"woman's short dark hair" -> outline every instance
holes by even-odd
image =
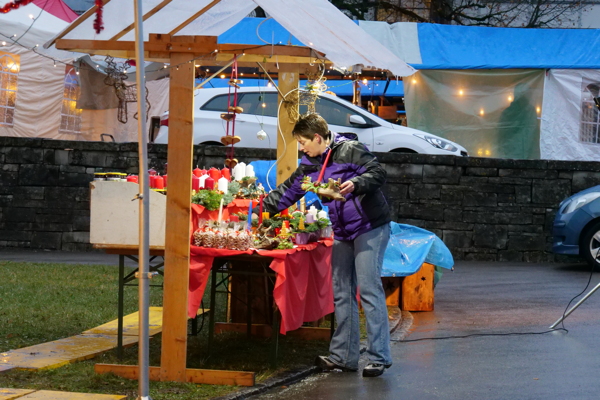
[[[305,138],[310,140],[314,139],[314,133],[318,134],[326,139],[330,136],[328,125],[326,121],[319,114],[313,113],[301,115],[294,127],[292,134],[295,137],[300,137]]]

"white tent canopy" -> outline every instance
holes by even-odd
[[[257,7],[261,7],[308,47],[325,54],[326,58],[340,68],[351,70],[358,66],[362,68],[377,68],[387,70],[397,76],[409,76],[416,71],[366,33],[327,0],[223,0],[219,1],[203,0],[143,0],[142,8],[145,18],[143,30],[147,40],[149,34],[157,34],[218,36],[233,26]],[[133,14],[133,2],[126,0],[113,0],[105,4],[103,11],[104,21],[111,21],[99,35],[93,30],[94,13],[86,13],[44,46],[50,47],[56,39],[101,40],[132,41],[134,33],[132,28]]]

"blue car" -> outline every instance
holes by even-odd
[[[564,200],[560,205],[554,220],[553,229],[553,252],[560,254],[581,255],[586,261],[592,265],[600,266],[600,184],[580,192]]]

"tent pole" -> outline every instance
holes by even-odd
[[[149,273],[149,188],[147,144],[146,127],[146,99],[143,24],[142,0],[134,0],[135,27],[136,73],[138,124],[139,177],[139,185],[143,194],[138,196],[140,201],[139,216],[139,237],[140,241],[139,252],[138,280],[139,296],[139,350],[138,359],[139,373],[138,400],[149,400],[149,281],[151,277]]]

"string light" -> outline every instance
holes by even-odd
[[[484,116],[484,109],[480,109],[480,113],[479,111],[480,116]]]
[[[34,15],[33,14],[29,14],[29,18],[33,20],[35,19]]]
[[[458,93],[461,97],[462,95],[463,97],[464,93],[463,89],[459,89]]]
[[[225,74],[221,74],[220,77],[222,79],[224,79],[226,77]]]
[[[511,102],[513,101],[513,99],[512,95],[509,95],[508,97],[508,101]]]
[[[52,66],[56,67],[56,61],[55,60],[53,61],[54,65]]]
[[[368,83],[368,81],[365,77],[362,81],[363,85],[367,85]]]
[[[2,41],[2,46],[6,46],[6,41]]]
[[[413,84],[416,84],[417,82],[417,80],[413,78],[412,81]]]

